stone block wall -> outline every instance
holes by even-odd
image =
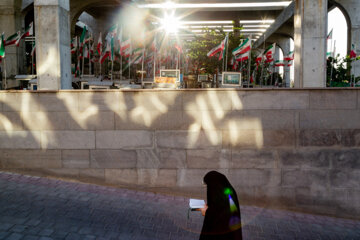
[[[210,89],[204,90],[82,91],[38,92],[0,92],[0,169],[8,171],[18,171],[149,190],[182,194],[195,197],[205,197],[205,189],[202,184],[202,178],[209,170],[217,170],[226,174],[236,190],[242,203],[284,208],[338,216],[359,218],[360,209],[360,95],[358,90],[322,89],[237,90],[231,89]]]

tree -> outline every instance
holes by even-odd
[[[193,74],[206,73],[211,74],[215,74],[217,69],[222,70],[223,60],[219,61],[219,54],[211,58],[207,57],[207,53],[213,48],[221,43],[227,34],[222,29],[210,30],[206,29],[204,35],[200,36],[195,36],[194,40],[185,43],[186,54],[193,66],[192,70],[190,72]],[[228,52],[228,60],[227,64],[229,65],[232,57],[231,50],[235,48],[239,45],[240,41],[243,37],[236,38],[233,33],[229,33],[229,46],[227,50]]]

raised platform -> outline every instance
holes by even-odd
[[[12,91],[0,92],[0,168],[12,171],[31,171],[48,175],[101,183],[173,193],[199,193],[202,188],[202,179],[207,171],[215,169],[226,174],[241,196],[242,203],[250,203],[344,217],[358,218],[360,211],[360,149],[359,132],[360,126],[359,89],[248,89],[244,90],[226,89],[182,90],[131,90],[36,92]]]

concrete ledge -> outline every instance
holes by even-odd
[[[66,178],[83,181],[140,189],[205,196],[205,188],[201,183],[207,171],[216,170],[225,174],[236,189],[242,202],[330,214],[337,216],[353,216],[360,211],[359,198],[360,160],[360,135],[359,90],[352,89],[205,89],[199,90],[128,90],[93,91],[44,91],[30,92],[10,91],[0,92],[0,168]]]

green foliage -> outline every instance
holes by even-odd
[[[334,57],[329,57],[327,60],[327,86],[334,87],[349,87],[351,83],[351,80],[353,76],[350,76],[351,66],[351,62],[354,60],[351,60],[348,55],[346,58],[342,58],[338,55],[333,58]]]
[[[220,44],[223,40],[227,34],[221,29],[217,29],[221,31],[210,30],[206,30],[205,35],[199,36],[195,36],[195,39],[191,41],[187,41],[185,44],[186,54],[193,66],[193,68],[189,74],[196,74],[203,73],[214,74],[217,70],[221,71],[222,67],[223,61],[219,61],[219,54],[211,58],[207,57],[207,53],[216,46]],[[241,37],[235,37],[233,33],[229,33],[228,61],[229,64],[232,56],[231,51],[239,45]]]

